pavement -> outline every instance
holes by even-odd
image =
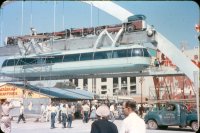
[[[58,123],[55,124],[56,128],[52,129],[50,129],[50,122],[33,122],[37,119],[35,118],[30,118],[26,120],[26,123],[23,123],[23,121],[19,121],[21,122],[18,124],[16,119],[15,118],[12,122],[12,129],[11,133],[90,133],[92,121],[91,120],[87,123],[83,123],[82,120],[79,119],[73,120],[72,124],[72,128],[62,128],[62,125]],[[189,127],[185,129],[181,129],[177,127],[170,127],[169,129],[165,130],[148,130],[147,128],[147,133],[184,133],[195,133]],[[119,131],[122,123],[122,120],[115,120],[114,122],[118,128]]]
[[[20,121],[20,122],[18,125],[15,120],[13,121],[12,122],[12,133],[90,133],[90,132],[92,121],[90,121],[87,123],[83,123],[82,120],[78,119],[80,120],[73,120],[72,124],[72,128],[62,128],[62,124],[57,123],[55,124],[56,128],[52,129],[50,129],[50,122],[33,122],[36,120],[26,120],[26,123],[23,123],[23,121]],[[116,124],[120,125],[122,121],[116,121]]]

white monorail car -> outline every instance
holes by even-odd
[[[50,77],[54,77],[74,75],[90,75],[108,73],[130,72],[141,71],[148,67],[150,65],[151,59],[150,55],[146,48],[140,45],[121,45],[118,47],[103,47],[99,49],[92,49],[94,48],[89,49],[71,50],[62,52],[52,53],[37,54],[28,55],[25,57],[20,56],[7,59],[3,62],[1,70],[1,74],[3,74],[7,76],[11,76],[17,78],[27,78]]]

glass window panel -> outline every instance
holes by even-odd
[[[37,60],[40,58],[24,58],[20,59],[21,60],[17,63],[20,65],[24,65],[37,64]]]
[[[132,55],[133,56],[143,56],[143,52],[141,48],[135,48],[134,50],[133,48]]]
[[[2,67],[6,66],[8,61],[9,60],[5,60],[2,65]]]
[[[53,61],[54,57],[50,57],[52,56],[46,58],[46,63],[55,63]]]
[[[127,49],[127,57],[131,57],[131,55],[132,49]]]
[[[80,60],[80,61],[89,60],[93,60],[93,53],[81,53]]]
[[[63,61],[64,62],[78,61],[79,61],[80,54],[73,54],[71,55],[65,55]]]
[[[127,49],[123,49],[125,50],[117,50],[113,51],[113,58],[118,58],[127,57]]]
[[[54,58],[52,58],[52,62],[54,63],[58,63],[63,61],[63,55],[59,55],[61,56],[54,56]]]
[[[14,66],[15,64],[15,59],[9,59],[7,63],[7,66]]]
[[[95,52],[94,57],[95,60],[102,59],[107,59],[112,58],[112,51],[104,51],[100,52]]]
[[[150,55],[148,51],[146,50],[148,49],[143,49],[144,55],[144,57],[150,57]]]
[[[37,64],[44,64],[45,62],[45,58],[37,58]],[[29,63],[34,63],[32,62],[31,62]]]

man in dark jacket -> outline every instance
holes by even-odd
[[[118,133],[117,126],[113,123],[109,121],[108,122],[108,118],[110,114],[110,110],[109,110],[108,106],[105,105],[101,105],[96,111],[96,112],[98,119],[99,120],[97,120],[92,123],[91,132],[89,133]]]

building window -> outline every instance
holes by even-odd
[[[113,78],[113,86],[114,88],[118,87],[118,78]]]
[[[130,89],[130,94],[136,94],[136,86],[131,86]]]
[[[107,90],[107,86],[106,85],[102,85],[104,86],[101,86],[102,91],[103,90]]]
[[[136,84],[136,77],[130,77],[130,83],[132,84]]]
[[[107,82],[107,78],[101,78],[101,82]]]
[[[78,79],[74,79],[74,82],[75,86],[78,86]]]
[[[113,84],[116,84],[114,83],[118,84],[118,78],[113,78]]]
[[[107,91],[101,91],[101,94],[105,95],[106,93],[107,95]]]
[[[122,86],[127,86],[127,77],[123,77],[122,76],[121,81]]]
[[[83,83],[84,87],[86,85],[88,85],[88,79],[83,79]]]

